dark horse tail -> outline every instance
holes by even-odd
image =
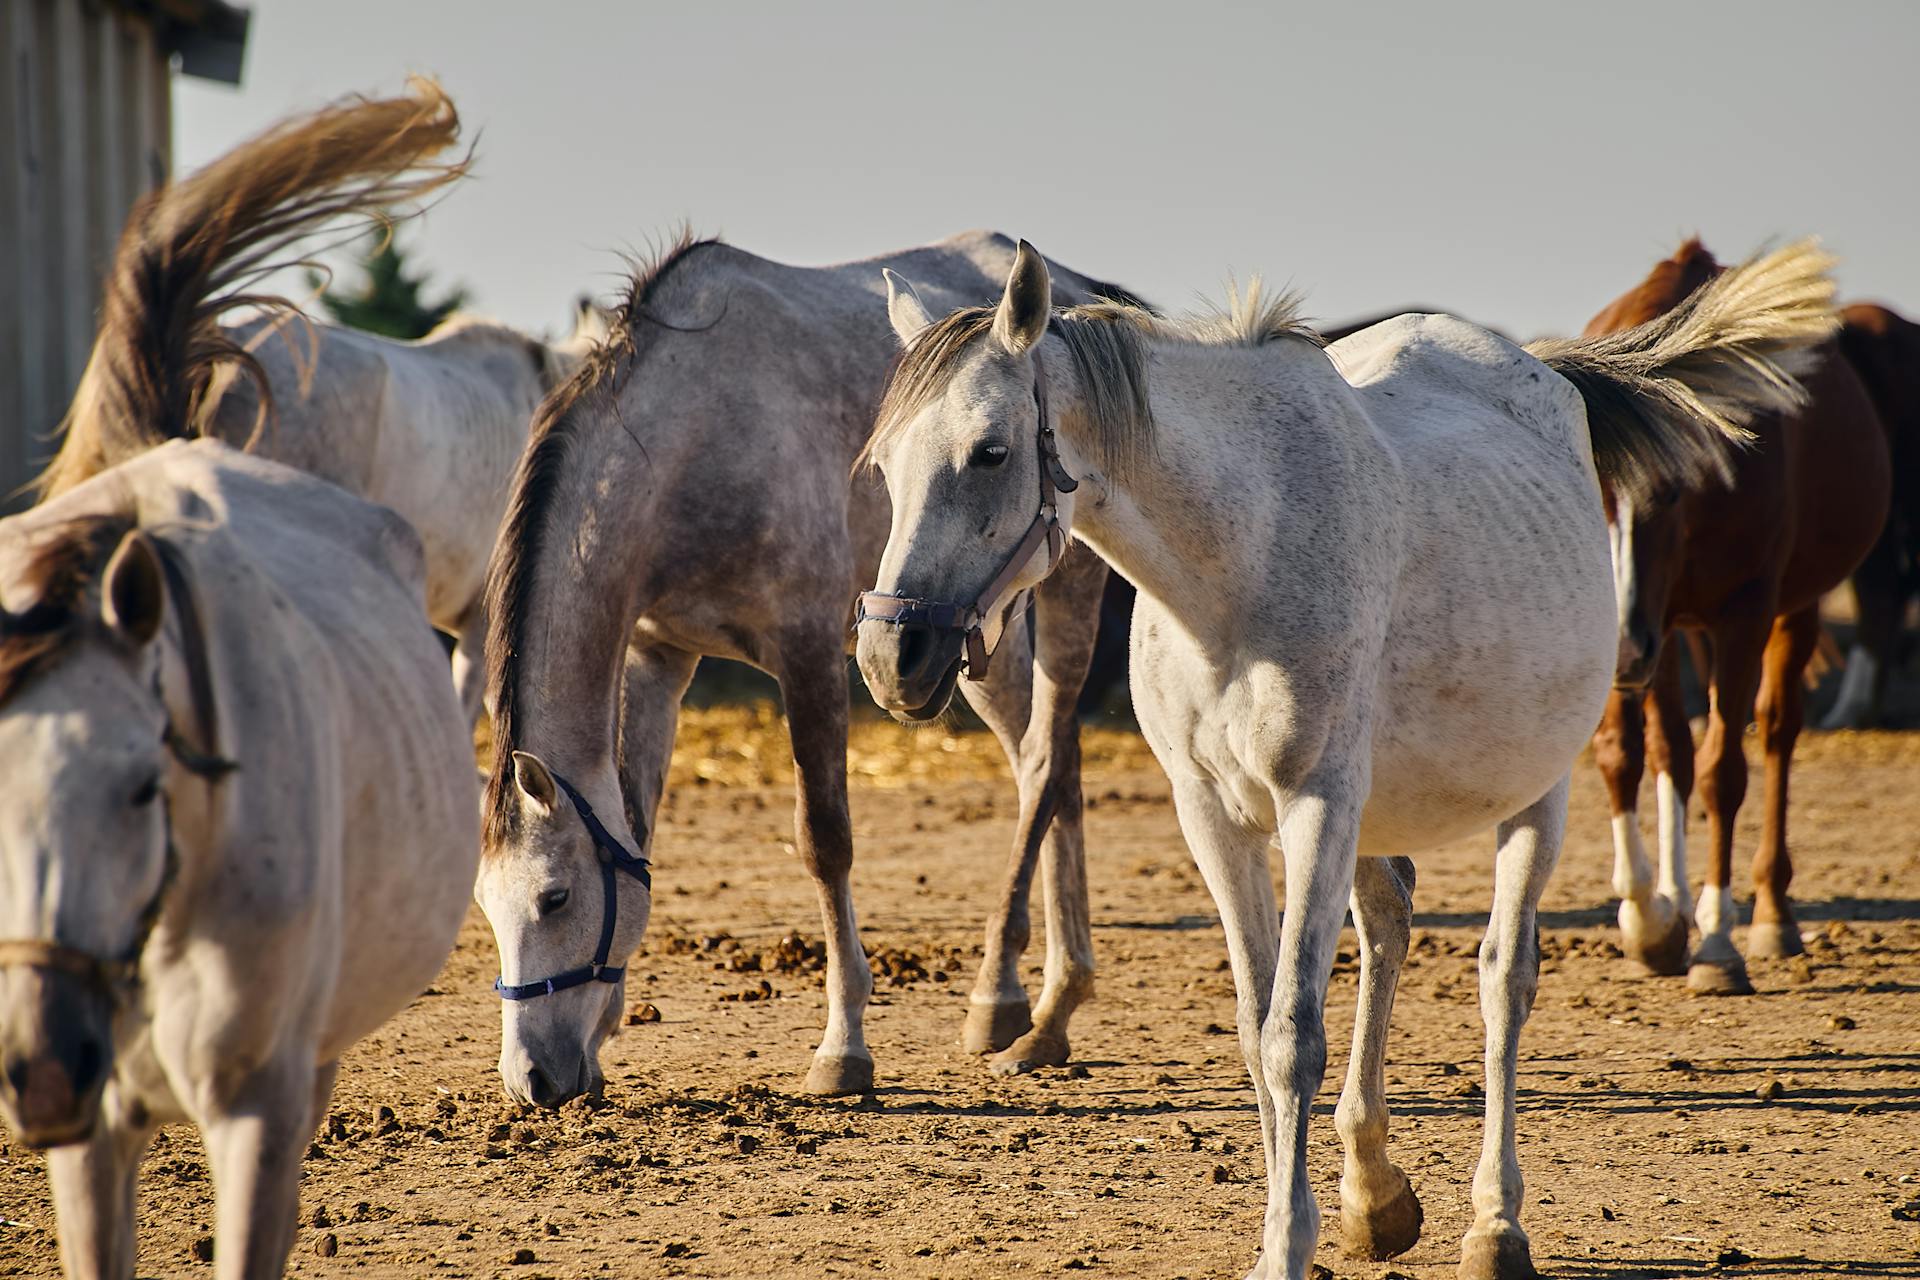
[[[1601,336],[1536,341],[1525,348],[1573,384],[1586,402],[1593,454],[1599,475],[1617,492],[1644,495],[1666,485],[1693,486],[1713,477],[1731,480],[1731,450],[1751,440],[1744,425],[1765,412],[1795,409],[1807,398],[1796,377],[1810,370],[1819,346],[1834,335],[1839,324],[1830,269],[1835,261],[1810,238],[1750,259],[1710,280],[1665,314],[1633,328]]]
[[[436,161],[459,137],[459,117],[446,93],[431,81],[415,80],[407,96],[378,100],[351,98],[274,126],[191,175],[143,198],[130,213],[106,281],[99,330],[89,362],[61,428],[62,447],[31,487],[40,498],[51,497],[156,444],[193,433],[197,415],[216,373],[233,367],[252,375],[267,406],[270,394],[257,361],[221,331],[219,316],[240,304],[290,310],[287,300],[249,291],[271,272],[291,264],[282,259],[293,243],[344,217],[383,222],[388,207],[413,203],[465,174],[468,160]]]

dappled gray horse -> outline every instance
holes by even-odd
[[[881,265],[907,270],[949,305],[991,297],[1012,259],[1011,241],[982,231],[880,258],[828,268],[785,267],[720,243],[684,241],[634,280],[604,348],[542,409],[491,568],[488,703],[495,721],[479,898],[496,932],[504,974],[503,1080],[513,1096],[551,1106],[599,1085],[598,1048],[622,1013],[620,960],[639,944],[651,899],[643,871],[683,693],[703,653],[749,662],[780,680],[796,766],[798,851],[818,887],[827,946],[827,1027],[806,1079],[816,1093],[863,1092],[874,1079],[861,1021],[871,985],[848,884],[853,842],[846,797],[847,631],[854,591],[874,573],[889,520],[885,493],[869,477],[848,478],[897,348],[882,309]],[[996,1070],[1066,1060],[1068,1016],[1091,991],[1093,966],[1086,910],[1075,700],[1091,649],[1104,566],[1080,554],[1037,596],[1035,634],[1017,606],[982,621],[998,653],[965,692],[1013,761],[1021,803],[1007,888],[987,932],[987,950],[963,1034],[970,1051],[1000,1050]],[[1016,966],[1028,935],[1027,895],[1036,858],[1043,869],[1047,923],[1046,984],[1031,1014]],[[1075,300],[1113,291],[1061,270],[1061,289]]]
[[[894,525],[866,614],[925,612],[1038,581],[1055,563],[1049,547],[1025,541],[1037,521],[1071,530],[1137,586],[1131,685],[1142,729],[1170,779],[1182,828],[1220,911],[1236,985],[1240,1036],[1260,1111],[1270,1185],[1258,1276],[1306,1280],[1319,1214],[1305,1175],[1309,1108],[1325,1069],[1324,1001],[1338,933],[1350,902],[1363,953],[1354,1049],[1335,1120],[1347,1152],[1340,1202],[1348,1247],[1369,1258],[1393,1256],[1415,1243],[1422,1213],[1407,1178],[1387,1159],[1383,1065],[1388,1016],[1411,925],[1412,853],[1498,823],[1497,883],[1479,967],[1486,1035],[1486,1128],[1460,1273],[1469,1280],[1531,1276],[1515,1141],[1515,1069],[1537,976],[1536,903],[1561,848],[1570,765],[1595,724],[1613,672],[1615,607],[1596,469],[1688,475],[1720,454],[1754,411],[1790,402],[1798,387],[1767,357],[1823,338],[1833,327],[1823,258],[1802,246],[1729,272],[1669,317],[1618,336],[1520,347],[1444,316],[1402,316],[1326,348],[1280,303],[1261,306],[1256,289],[1218,315],[1176,325],[1118,305],[1054,311],[1045,263],[1023,244],[999,305],[934,316],[903,280],[891,279],[890,315],[908,350],[888,389],[871,449],[893,497]],[[875,620],[859,627],[859,664],[881,705],[917,716],[945,696],[967,638],[935,620],[921,635]],[[1286,912],[1277,914],[1267,852],[1277,833],[1284,859]]]

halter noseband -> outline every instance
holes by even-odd
[[[617,918],[616,869],[634,877],[651,892],[652,886],[648,860],[631,852],[605,828],[586,799],[566,778],[549,771],[555,782],[570,801],[593,840],[600,864],[603,890],[603,913],[598,943],[592,960],[588,964],[545,979],[519,984],[506,984],[503,975],[497,978],[493,988],[502,1000],[517,1001],[536,998],[593,982],[617,983],[624,977],[625,966],[613,967],[609,963]]]
[[[1066,534],[1058,521],[1057,494],[1074,492],[1080,483],[1067,472],[1060,458],[1049,409],[1045,371],[1037,351],[1034,355],[1034,397],[1038,416],[1039,510],[1027,531],[991,582],[972,604],[927,600],[876,591],[864,592],[858,597],[854,628],[870,620],[899,627],[924,626],[935,632],[963,631],[965,648],[961,671],[970,681],[985,678],[992,653],[985,646],[984,625],[1018,601],[1018,594],[1010,594],[1011,585],[1042,543],[1048,548],[1048,560],[1044,575],[1054,572],[1065,552]]]
[[[0,967],[21,966],[67,973],[106,991],[117,1001],[125,998],[137,981],[140,960],[159,919],[166,896],[178,874],[179,858],[173,832],[169,797],[163,790],[157,801],[163,806],[164,862],[160,884],[138,917],[133,940],[119,956],[105,960],[94,953],[49,939],[0,940]],[[162,736],[162,743],[184,769],[212,786],[239,767],[219,754],[217,723],[203,625],[177,551],[163,539],[149,534],[182,630],[182,656],[187,668],[190,697],[206,748],[197,748],[177,728],[168,712]],[[154,695],[165,711],[165,701],[157,666],[154,676]]]

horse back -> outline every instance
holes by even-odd
[[[1873,402],[1888,441],[1892,472],[1892,505],[1912,537],[1920,537],[1920,326],[1885,307],[1873,304],[1854,304],[1843,309],[1839,344]]]

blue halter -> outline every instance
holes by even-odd
[[[624,977],[625,968],[608,965],[617,919],[616,869],[637,878],[651,893],[651,878],[648,860],[630,852],[605,827],[581,793],[564,778],[554,772],[553,779],[573,805],[594,842],[601,868],[603,889],[603,915],[598,944],[591,963],[545,979],[519,984],[506,984],[503,975],[494,982],[495,992],[504,1000],[515,1001],[531,999],[594,982],[617,983]]]

